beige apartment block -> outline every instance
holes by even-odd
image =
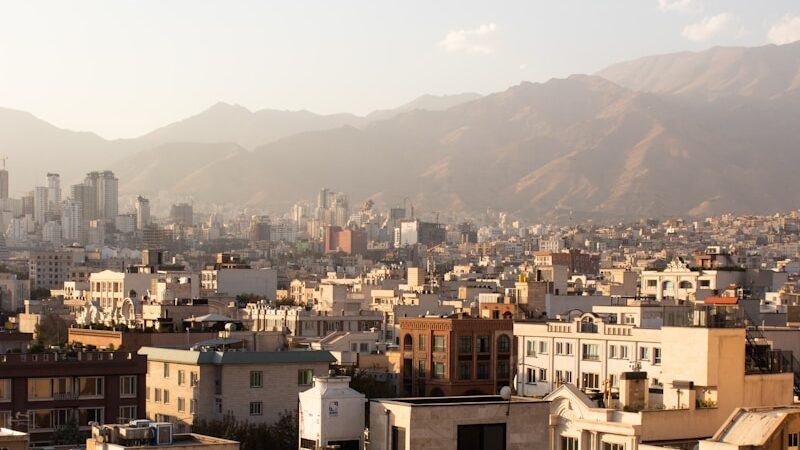
[[[296,413],[298,394],[312,386],[312,377],[327,375],[330,364],[337,361],[328,351],[249,352],[243,351],[201,351],[143,347],[138,353],[148,355],[148,365],[146,399],[147,417],[151,420],[174,423],[177,431],[186,430],[197,419],[218,420],[229,414],[242,421],[272,423],[284,412]]]

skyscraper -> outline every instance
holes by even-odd
[[[5,167],[5,159],[3,159],[4,163],[3,167],[0,171],[0,199],[9,199],[9,174]]]
[[[173,223],[189,226],[193,225],[193,206],[188,203],[180,203],[178,204],[172,204],[170,211],[170,218]]]
[[[63,240],[70,244],[76,242],[83,243],[85,239],[84,237],[85,229],[82,208],[80,202],[74,199],[68,199],[64,201],[62,208],[61,221]]]
[[[118,213],[118,180],[112,171],[107,171],[99,172],[95,171],[87,174],[84,185],[85,184],[93,187],[95,192],[97,209],[95,218],[102,219],[106,221],[114,221]]]
[[[49,211],[57,211],[60,207],[61,202],[61,198],[60,175],[56,173],[47,173],[47,180]]]
[[[34,219],[37,225],[42,226],[46,223],[46,217],[48,210],[49,201],[48,200],[48,188],[43,186],[36,186],[33,194]]]
[[[97,198],[94,186],[85,183],[81,184],[72,185],[70,191],[70,197],[81,205],[82,219],[84,222],[84,230],[89,221],[96,219],[98,215],[97,212]]]
[[[150,224],[150,209],[149,200],[141,196],[138,196],[136,202],[135,206],[136,214],[136,229],[141,230]]]

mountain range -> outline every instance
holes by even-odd
[[[796,125],[800,110],[800,44],[748,48],[715,48],[702,52],[651,56],[611,66],[593,75],[579,75],[537,83],[524,82],[491,95],[423,96],[409,104],[360,117],[350,114],[319,115],[305,111],[248,110],[240,106],[220,103],[199,114],[134,139],[106,141],[93,134],[60,130],[26,113],[0,109],[0,146],[7,149],[13,177],[43,177],[43,173],[32,174],[46,157],[52,168],[74,178],[91,169],[111,168],[119,175],[121,194],[156,196],[189,196],[200,202],[274,208],[287,207],[300,198],[311,198],[324,186],[349,193],[353,203],[369,198],[388,205],[407,200],[427,211],[479,212],[492,207],[532,218],[557,218],[571,215],[604,219],[674,215],[700,216],[724,212],[759,213],[798,208],[796,167],[800,167],[800,131]]]

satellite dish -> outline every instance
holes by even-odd
[[[510,400],[512,391],[510,387],[506,386],[505,386],[500,389],[500,395],[502,399],[507,401]]]

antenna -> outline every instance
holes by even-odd
[[[0,161],[1,159],[3,163],[3,170],[7,169],[6,168],[6,160],[9,159],[5,156],[1,156],[3,157],[0,157]]]

